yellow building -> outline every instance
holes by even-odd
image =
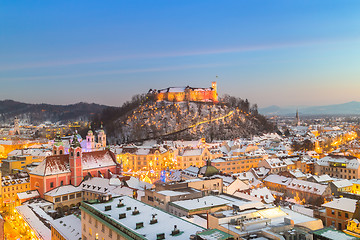
[[[212,165],[224,173],[230,174],[237,173],[246,172],[250,170],[252,168],[256,168],[258,167],[258,163],[264,158],[260,157],[251,157],[243,156],[245,157],[236,156],[234,157],[220,158],[212,160]]]
[[[116,154],[118,162],[122,164],[123,170],[124,172],[133,171],[147,171],[152,170],[157,171],[167,169],[167,168],[172,169],[175,167],[176,160],[174,157],[175,153],[172,149],[168,149],[161,147],[144,147],[133,146],[129,147],[125,147],[120,150],[122,151]]]
[[[38,156],[25,155],[21,156],[12,156],[7,158],[9,159],[5,159],[2,161],[2,165],[1,172],[2,170],[2,175],[6,176],[7,175],[14,174],[21,171],[25,169],[26,166],[31,164],[35,162],[40,162],[44,160],[45,156]]]
[[[68,185],[64,186],[61,186],[50,191],[44,194],[44,198],[48,201],[53,203],[54,205],[54,209],[59,212],[66,212],[71,209],[76,208],[74,207],[79,206],[81,201],[83,201],[83,197],[82,188],[80,187],[76,187],[72,185]]]
[[[18,199],[17,198],[17,193],[25,192],[30,190],[30,181],[29,177],[21,178],[16,178],[12,176],[6,176],[1,178],[2,182],[1,184],[2,186],[1,190],[2,198],[2,206],[12,208],[20,205],[20,203]]]

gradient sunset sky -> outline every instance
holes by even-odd
[[[9,99],[33,103],[69,104],[83,101],[118,106],[135,94],[147,92],[150,88],[159,89],[174,86],[211,87],[211,81],[218,81],[219,95],[228,94],[243,98],[262,107],[271,105],[288,106],[321,105],[360,101],[360,1],[259,1],[255,0],[217,1],[163,1],[159,0],[129,1],[27,1],[5,0],[0,2],[0,100]]]

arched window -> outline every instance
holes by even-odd
[[[64,154],[63,153],[63,150],[60,150],[60,155]]]
[[[77,152],[77,157],[80,157],[80,152]]]
[[[35,182],[35,188],[39,188],[40,186],[41,185],[37,182]]]

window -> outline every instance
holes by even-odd
[[[339,210],[338,215],[340,218],[341,216],[341,212]]]
[[[70,196],[69,194],[69,199],[74,199],[75,198],[75,194],[71,194]]]
[[[63,153],[63,150],[60,150],[60,155],[64,154]]]
[[[112,237],[112,230],[110,228],[109,233],[109,235],[108,235],[111,239]]]
[[[333,210],[331,210],[331,214],[334,215],[335,215],[335,211]]]
[[[77,152],[77,157],[80,157],[80,152]]]
[[[63,179],[60,183],[61,186],[63,186]]]
[[[106,225],[102,224],[102,230],[101,230],[104,234],[105,230],[105,226]]]
[[[81,198],[82,196],[81,192],[77,193],[76,194],[76,198]]]
[[[54,187],[54,183],[52,182],[50,182],[50,188],[53,188]]]
[[[63,201],[67,201],[68,200],[68,196],[63,196],[62,199]]]
[[[348,213],[345,213],[345,217],[348,218],[349,218]]]
[[[58,198],[55,198],[55,202],[60,202],[61,198],[60,197],[56,197]]]

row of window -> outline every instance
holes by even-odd
[[[348,170],[348,173],[352,173],[355,174],[355,170],[346,169],[342,169],[340,169],[340,172],[344,172],[342,171],[344,170],[344,171],[345,174]],[[325,167],[326,172],[327,171],[331,171],[338,172],[338,168],[329,168]]]
[[[342,216],[342,212],[340,211],[338,211],[338,217],[341,217]],[[331,214],[334,215],[335,215],[336,211],[335,210],[331,210]],[[345,211],[345,218],[349,218],[348,212],[347,214]]]
[[[15,189],[15,187],[6,187],[8,188],[4,187],[3,188],[3,192],[7,192],[8,190],[8,192],[12,190],[13,192]],[[23,185],[20,185],[20,190],[24,189],[23,188]],[[29,184],[26,184],[25,187],[25,189],[27,189]],[[16,186],[16,190],[19,190],[19,186]]]
[[[82,197],[82,193],[80,191],[79,193],[67,195],[61,197],[57,197],[55,198],[55,202],[60,202],[61,200],[62,197],[62,201],[66,201],[70,199],[71,201],[71,199],[80,198]]]

